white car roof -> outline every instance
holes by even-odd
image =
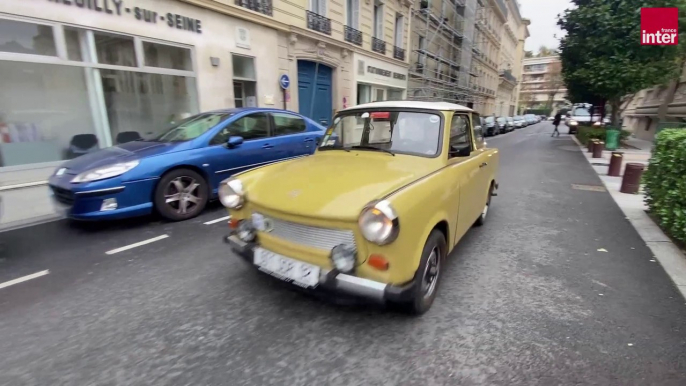
[[[347,111],[359,109],[380,108],[398,108],[419,109],[443,111],[449,110],[450,111],[474,112],[472,109],[461,105],[444,102],[407,101],[385,101],[383,102],[374,102],[353,106],[342,111]]]

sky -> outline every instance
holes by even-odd
[[[531,24],[529,28],[530,37],[526,40],[525,49],[536,52],[542,44],[550,48],[557,48],[562,32],[557,25],[557,15],[561,13],[566,9],[571,7],[571,1],[567,0],[517,0],[520,5],[520,13],[523,18],[527,18],[531,20]]]

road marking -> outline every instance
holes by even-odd
[[[49,274],[49,270],[46,270],[22,277],[2,283],[0,283],[0,289],[24,282],[29,280],[43,276]]]
[[[232,217],[230,216],[227,216],[220,218],[206,222],[205,221],[204,225],[210,225],[223,221],[228,220]]]
[[[138,247],[144,245],[152,243],[169,237],[169,236],[165,234],[160,236],[159,236],[149,239],[135,243],[122,247],[108,251],[105,253],[108,255],[116,254],[117,253]]]

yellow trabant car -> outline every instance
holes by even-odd
[[[421,314],[432,306],[442,274],[444,259],[471,226],[484,224],[492,197],[497,189],[498,150],[486,148],[478,114],[469,108],[454,104],[434,102],[391,101],[363,104],[337,113],[314,155],[267,165],[237,174],[221,183],[219,193],[221,203],[229,209],[231,234],[224,239],[236,253],[265,273],[304,288],[345,293],[387,302],[399,303],[413,313]]]

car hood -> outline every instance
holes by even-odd
[[[248,201],[260,207],[292,215],[348,221],[355,221],[363,207],[371,201],[379,199],[401,187],[408,184],[437,169],[437,159],[398,154],[394,156],[385,153],[362,151],[327,150],[318,151],[315,155],[287,162],[279,163],[236,176],[243,181]]]
[[[68,161],[60,166],[67,168],[67,174],[76,174],[83,171],[115,163],[128,161],[161,154],[177,151],[184,143],[166,143],[142,141],[134,141],[98,150]]]

